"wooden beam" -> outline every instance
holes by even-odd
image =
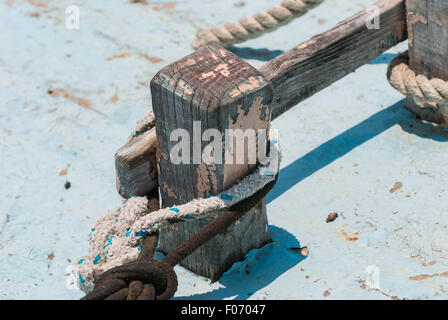
[[[406,22],[406,16],[404,0],[383,0],[375,3],[379,9],[380,29],[368,29],[365,22],[371,18],[371,13],[363,11],[340,23],[336,27],[301,44],[264,65],[260,70],[274,86],[274,97],[271,105],[272,117],[275,118],[296,104],[323,89],[352,72],[357,68],[373,60],[398,43],[407,39]],[[128,179],[136,163],[141,168],[145,167],[144,160],[138,154],[147,154],[146,150],[141,150],[135,157],[139,159],[134,163],[134,156],[130,155],[122,158],[117,162],[121,166],[119,171],[125,174],[117,174],[117,185],[122,192],[122,196],[128,197],[137,191],[140,194],[148,192],[152,184],[144,179]],[[151,140],[150,136],[145,135],[140,143],[144,146],[150,146],[142,140]],[[133,146],[124,146],[124,150],[133,150]],[[149,158],[148,163],[146,167],[150,167]]]
[[[157,187],[157,170],[153,164],[156,159],[151,159],[151,155],[153,155],[155,150],[156,130],[153,128],[130,141],[117,151],[115,155],[116,181],[117,192],[124,198],[128,198],[132,196],[144,196]]]
[[[410,66],[416,74],[422,74],[430,78],[439,78],[448,82],[448,1],[444,0],[407,0],[407,15],[409,39],[409,62]],[[429,105],[423,108],[412,99],[408,98],[406,104],[407,108],[416,113],[421,119],[448,126],[448,104],[440,104],[435,108]]]
[[[159,183],[163,207],[182,204],[196,198],[206,198],[224,191],[257,167],[257,151],[260,146],[249,147],[244,136],[237,137],[233,143],[227,143],[232,138],[228,129],[247,130],[248,135],[253,133],[253,142],[257,143],[258,129],[269,129],[270,119],[269,103],[272,99],[272,87],[259,71],[222,47],[212,44],[162,69],[151,81],[152,104],[156,120],[156,127],[158,143]],[[266,210],[264,198],[251,211],[225,232],[215,237],[182,261],[181,265],[198,274],[216,280],[235,262],[243,259],[247,251],[261,246],[270,241]],[[177,223],[160,231],[159,251],[168,253],[211,221],[211,217],[202,220]],[[212,142],[218,143],[213,153],[215,161],[206,162],[202,155],[205,148]],[[211,128],[216,135],[211,138],[203,136]],[[179,149],[175,146],[186,142],[186,148]],[[237,156],[244,155],[240,163],[235,161]],[[240,142],[243,147],[242,152],[238,154],[238,146]],[[233,156],[228,157],[230,150],[234,150]],[[178,156],[185,157],[179,164]],[[251,161],[251,155],[256,157]]]
[[[262,66],[260,70],[274,86],[274,99],[272,105],[272,114],[274,119],[295,105],[347,75],[363,65],[371,61],[400,42],[407,39],[405,5],[403,0],[381,0],[375,4],[379,10],[380,29],[369,29],[366,24],[372,16],[371,12],[365,10],[342,22],[332,29],[322,34],[316,36],[274,59]]]

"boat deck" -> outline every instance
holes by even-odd
[[[0,152],[3,158],[0,179],[0,299],[79,299],[84,293],[65,288],[65,268],[88,251],[88,234],[95,217],[122,203],[115,189],[114,153],[126,140],[135,124],[151,106],[148,82],[162,67],[190,53],[197,29],[255,13],[273,5],[269,0],[220,1],[208,0],[130,2],[126,1],[75,1],[81,10],[80,30],[68,30],[65,26],[67,1],[7,0],[0,3],[0,120]],[[284,156],[278,183],[266,200],[273,243],[249,253],[246,260],[236,264],[217,282],[212,283],[176,266],[179,282],[177,299],[448,299],[448,131],[419,121],[403,107],[404,97],[389,86],[386,77],[387,64],[397,52],[406,50],[407,44],[403,43],[333,85],[296,106],[273,122],[279,133]],[[375,0],[325,0],[322,4],[294,22],[271,33],[236,46],[230,49],[256,67],[372,4]],[[371,269],[379,272],[379,289],[369,290],[365,283]],[[304,257],[289,248],[307,246],[310,255]],[[334,222],[326,223],[326,217],[335,211],[340,215]],[[70,189],[65,189],[66,180],[71,182]]]

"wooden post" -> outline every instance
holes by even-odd
[[[256,163],[249,162],[251,154],[246,145],[244,151],[245,158],[242,164],[229,163],[226,158],[225,142],[228,129],[268,129],[271,120],[269,105],[273,95],[273,88],[257,69],[249,65],[232,53],[217,45],[211,45],[192,54],[162,69],[151,81],[153,109],[156,117],[156,127],[158,142],[159,182],[163,207],[181,204],[198,197],[204,198],[221,193],[256,167]],[[218,235],[181,262],[181,265],[198,274],[216,280],[235,262],[243,259],[248,250],[260,247],[270,241],[265,202],[264,198],[241,219],[224,233]],[[160,232],[159,250],[166,253],[173,249],[211,221],[210,218],[196,221],[176,223]],[[188,134],[187,150],[183,149],[180,154],[186,157],[188,163],[175,164],[172,152],[173,148],[182,140],[171,141],[170,136],[177,128]],[[215,154],[216,164],[206,164],[202,158],[202,150],[216,138],[221,149]],[[215,129],[218,135],[208,141],[203,141],[203,133],[208,129]],[[238,143],[247,140],[243,137]],[[221,156],[222,164],[218,163]]]
[[[448,0],[407,0],[407,19],[409,39],[409,62],[410,66],[416,74],[422,74],[430,78],[439,78],[446,81],[448,80]],[[408,98],[406,104],[408,109],[416,113],[421,119],[437,123],[441,125],[448,126],[448,104],[440,104],[435,107],[427,104],[425,108],[421,108],[413,99]]]

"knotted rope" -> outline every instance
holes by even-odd
[[[83,300],[166,300],[173,296],[177,288],[177,278],[175,273],[171,266],[164,261],[154,260],[153,257],[156,250],[158,239],[158,231],[144,238],[140,253],[137,260],[133,263],[129,263],[116,267],[105,272],[99,277],[92,292],[88,293]],[[153,190],[148,196],[148,210],[152,212],[159,209],[159,198],[157,190]]]
[[[189,239],[181,244],[161,260],[156,260],[152,259],[157,243],[157,234],[152,234],[145,239],[141,252],[136,262],[123,265],[107,271],[97,280],[93,291],[87,294],[83,299],[86,300],[98,300],[102,299],[111,300],[165,300],[170,298],[175,294],[177,287],[177,278],[173,268],[177,264],[205,243],[221,232],[225,230],[239,219],[259,202],[272,189],[276,182],[276,179],[258,191],[252,196],[237,204],[217,217]],[[157,194],[153,191],[153,197]]]
[[[143,197],[133,197],[124,201],[122,209],[112,210],[101,216],[96,220],[91,230],[89,254],[79,259],[77,264],[71,266],[69,282],[86,292],[93,291],[95,282],[101,280],[101,275],[109,270],[128,264],[137,259],[142,248],[143,241],[147,235],[152,234],[174,222],[195,220],[221,213],[241,203],[276,180],[278,174],[281,157],[280,147],[275,130],[271,128],[269,132],[270,153],[269,162],[258,166],[254,171],[225,191],[217,195],[206,198],[195,199],[182,205],[160,209],[151,206],[151,198]],[[155,119],[151,112],[144,117],[148,121],[140,121],[131,137],[131,140],[140,134],[153,127]],[[121,287],[120,297],[124,296],[126,291],[123,282],[115,281],[111,288]],[[111,289],[107,286],[104,290],[108,293]],[[154,269],[148,269],[150,273],[154,273]],[[149,267],[145,265],[142,270]]]
[[[197,32],[197,38],[192,44],[193,49],[198,49],[212,43],[218,43],[224,46],[228,46],[248,40],[259,36],[262,34],[274,31],[279,27],[290,22],[295,18],[303,15],[310,10],[320,4],[324,0],[284,0],[280,5],[269,9],[265,12],[256,13],[253,17],[246,17],[241,19],[237,22],[231,22],[213,27],[209,29],[202,29]]]

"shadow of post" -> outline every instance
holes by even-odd
[[[440,142],[448,142],[448,128],[443,128],[417,119],[415,115],[404,108],[405,98],[391,106],[375,114],[353,127],[321,145],[284,168],[280,170],[279,178],[275,187],[267,196],[267,204],[272,201],[304,179],[373,138],[395,125],[399,125],[404,131],[422,138]],[[294,235],[283,229],[275,226],[270,226],[273,242],[259,249],[251,250],[246,256],[245,260],[234,264],[222,277],[218,282],[224,286],[210,292],[183,297],[175,297],[180,300],[197,299],[222,299],[232,297],[243,300],[248,298],[255,292],[267,286],[281,275],[297,265],[306,258],[288,249],[301,246]]]
[[[211,300],[222,299],[232,297],[237,300],[244,300],[250,297],[252,294],[268,285],[283,274],[294,267],[306,258],[288,248],[300,247],[300,243],[295,236],[284,229],[270,225],[270,231],[273,241],[259,249],[252,250],[246,255],[245,260],[234,264],[228,271],[226,271],[218,282],[223,286],[210,292],[188,296],[173,298],[176,300]]]
[[[232,46],[227,48],[227,49],[235,54],[239,57],[243,59],[249,59],[263,61],[267,61],[271,60],[285,52],[281,50],[270,50],[265,48],[261,49],[257,49],[248,47],[238,47]]]
[[[448,129],[418,120],[415,115],[403,107],[405,100],[403,99],[395,104],[375,114],[353,127],[321,145],[307,154],[282,169],[281,169],[277,183],[275,187],[267,196],[267,203],[269,203],[301,181],[321,169],[325,167],[357,147],[380,134],[395,125],[399,125],[403,130],[411,134],[424,138],[440,142],[448,142]]]
[[[391,53],[385,53],[381,55],[374,60],[373,60],[367,64],[373,65],[378,64],[388,64],[398,55]]]

